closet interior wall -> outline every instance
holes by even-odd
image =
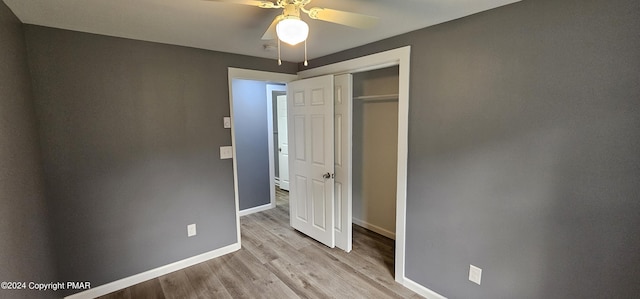
[[[399,70],[397,66],[353,74],[353,213],[353,223],[364,227],[388,237],[395,238],[397,151]]]

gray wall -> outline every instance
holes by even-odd
[[[412,44],[411,70],[407,236],[407,277],[451,298],[628,298],[640,293],[638,265],[640,261],[640,185],[640,110],[640,3],[634,0],[594,1],[525,0],[519,3],[400,36],[309,62],[311,67]],[[1,267],[28,279],[47,272],[46,241],[43,232],[43,196],[38,178],[37,145],[29,133],[39,121],[49,207],[55,223],[53,227],[61,280],[87,279],[97,285],[235,242],[231,160],[218,160],[218,146],[230,143],[229,131],[222,129],[220,118],[228,113],[226,66],[293,72],[296,66],[277,67],[269,60],[29,26],[26,31],[38,122],[30,114],[27,78],[16,19],[1,7],[0,103],[1,213]],[[473,285],[466,277],[470,262],[484,269],[482,286]],[[186,240],[185,225],[196,221],[199,235]]]
[[[46,205],[36,125],[22,24],[0,0],[0,281],[37,281],[48,282],[54,280],[53,261],[47,225]],[[9,291],[0,289],[0,298],[36,298],[50,296],[54,294],[35,291]]]
[[[354,223],[360,222],[373,228],[381,228],[388,234],[395,234],[396,204],[397,149],[398,131],[398,96],[390,99],[380,100],[365,100],[357,99],[358,96],[391,95],[397,95],[399,87],[398,67],[392,67],[353,74],[353,95],[355,99],[353,103],[353,158],[352,211]]]
[[[312,67],[411,44],[406,270],[407,277],[450,298],[632,298],[640,294],[640,183],[640,22],[640,4],[637,0],[595,1],[564,0],[527,0],[514,4],[311,61]],[[468,281],[469,263],[483,268],[482,286]]]
[[[25,30],[38,120],[46,187],[53,226],[59,281],[89,281],[96,286],[235,243],[236,233],[232,160],[219,160],[219,146],[231,144],[230,131],[223,128],[222,119],[229,114],[227,67],[233,67],[294,73],[296,64],[284,64],[281,68],[272,60],[103,36],[28,25]],[[198,235],[187,239],[185,226],[196,222]]]
[[[271,203],[270,202],[269,155],[267,121],[267,82],[235,79],[232,81],[234,118],[236,159],[238,176],[239,210],[243,210]]]

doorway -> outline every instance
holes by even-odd
[[[329,74],[350,76],[356,73],[396,66],[398,67],[397,142],[396,177],[388,178],[396,181],[395,251],[394,280],[408,287],[411,283],[405,276],[405,245],[407,172],[409,91],[410,65],[410,45],[400,48],[378,53],[299,72],[298,74],[301,79],[315,77]],[[352,232],[352,211],[344,210],[339,220],[341,227],[347,227],[346,232]],[[352,198],[348,197],[343,201],[345,209],[350,209],[352,205]],[[347,234],[336,234],[336,244],[343,238],[352,238]],[[335,94],[339,97],[344,97],[337,86]],[[352,240],[344,240],[345,244],[350,245]],[[347,132],[352,135],[352,130]],[[347,187],[353,185],[349,183]]]
[[[267,85],[282,85],[296,79],[296,75],[251,70],[232,68],[228,68],[228,73],[230,116],[231,118],[231,139],[233,154],[234,190],[235,195],[237,235],[238,242],[240,242],[240,226],[239,217],[245,215],[261,211],[275,207],[275,172],[273,132],[272,106],[267,104]],[[239,161],[242,155],[242,148],[239,148],[244,139],[252,137],[238,130],[242,129],[237,126],[236,117],[251,118],[250,115],[240,115],[237,110],[241,110],[241,107],[234,107],[234,103],[240,106],[240,101],[234,101],[234,96],[239,97],[249,89],[234,86],[234,82],[239,82],[251,85],[261,86],[262,94],[264,97],[264,112],[258,112],[260,118],[264,117],[267,126],[263,125],[259,132],[253,132],[265,137],[265,149],[260,151],[259,155],[264,157],[268,164],[268,170],[264,173],[260,174],[260,179],[264,179],[267,187],[268,201],[264,204],[247,208],[247,205],[240,206],[240,189],[239,185],[241,176],[246,175],[251,176],[255,174],[249,160],[248,167],[243,167],[243,162],[248,160]],[[250,188],[242,187],[242,192],[251,191],[255,186],[247,186]],[[259,197],[264,200],[265,191],[263,189]],[[246,131],[251,132],[255,131],[250,125]],[[250,152],[244,156],[254,158]]]
[[[286,91],[274,93],[274,99],[272,104],[273,110],[273,138],[275,145],[274,149],[275,179],[275,184],[279,189],[287,191],[289,190],[289,152],[288,147],[287,98]]]
[[[398,65],[398,95],[397,154],[396,178],[391,177],[390,180],[396,180],[396,214],[395,241],[394,280],[406,286],[410,286],[411,282],[405,278],[405,224],[406,212],[407,162],[409,83],[410,45],[400,48],[311,69],[299,72],[297,76],[291,75],[285,75],[279,80],[274,80],[272,75],[284,75],[273,73],[243,70],[237,70],[245,74],[235,76],[242,78],[257,80],[261,79],[273,82],[288,82],[298,79],[310,78],[325,75],[346,75]],[[344,231],[351,232],[352,225],[351,198],[348,198],[344,201],[349,210],[343,210],[338,221],[345,227],[349,227]],[[237,186],[237,170],[234,158],[234,168],[236,199],[236,206],[238,205]],[[237,213],[237,227],[238,241],[240,238],[239,213]],[[229,82],[235,78],[230,67]],[[254,74],[261,73],[261,77]],[[334,214],[336,211],[327,211]],[[336,242],[339,237],[336,233]],[[232,140],[234,135],[232,128]],[[350,187],[350,183],[344,186]],[[289,174],[293,178],[293,173]]]
[[[353,185],[352,189],[353,223],[391,239],[395,239],[396,224],[397,164],[398,118],[398,66],[356,73],[353,74],[353,109],[352,120],[353,128],[352,167]]]
[[[273,125],[271,121],[272,117],[271,103],[273,92],[284,92],[286,86],[257,80],[233,79],[232,84],[233,105],[232,124],[236,134],[233,146],[236,153],[234,157],[238,171],[238,183],[239,208],[242,214],[246,214],[273,207],[275,199],[275,186],[273,186],[273,142],[271,134]]]

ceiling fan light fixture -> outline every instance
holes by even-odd
[[[295,45],[306,40],[309,32],[309,28],[307,24],[298,17],[294,16],[289,16],[278,22],[276,26],[276,32],[279,39],[284,42],[291,45]]]

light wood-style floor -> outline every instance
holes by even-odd
[[[230,254],[177,271],[101,297],[106,299],[171,298],[423,298],[393,280],[394,258],[394,241],[355,225],[353,231],[353,250],[348,254],[337,248],[331,249],[292,229],[289,224],[289,215],[288,192],[277,189],[277,208],[241,217],[241,227],[242,249]]]

